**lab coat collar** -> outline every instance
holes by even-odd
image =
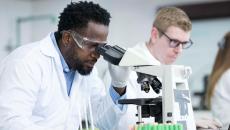
[[[140,55],[140,56],[145,58],[146,59],[146,63],[144,64],[149,65],[161,65],[161,64],[151,53],[147,47],[146,43],[144,43],[142,42],[137,44],[133,47],[131,48],[138,54],[136,55]]]
[[[41,40],[41,51],[44,55],[55,58],[55,57],[59,57],[58,53],[55,48],[51,38],[51,33],[49,33],[45,38]]]

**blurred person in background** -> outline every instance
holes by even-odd
[[[227,32],[225,36],[223,38],[218,44],[219,49],[217,53],[213,68],[209,77],[208,84],[208,90],[206,96],[206,102],[209,108],[210,108],[214,118],[217,118],[223,125],[224,130],[227,130],[229,126],[230,122],[230,114],[229,110],[230,106],[230,32]]]

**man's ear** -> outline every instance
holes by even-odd
[[[159,33],[156,27],[153,26],[151,32],[151,41],[154,42],[156,41],[159,36]]]
[[[70,33],[65,32],[62,34],[62,38],[61,41],[62,39],[62,43],[65,47],[66,46],[70,43],[71,37]]]

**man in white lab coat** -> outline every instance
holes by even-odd
[[[150,62],[147,64],[157,65],[164,64],[168,65],[173,63],[182,52],[183,49],[187,49],[191,46],[193,42],[190,38],[190,34],[192,27],[191,21],[187,15],[184,11],[178,8],[172,7],[167,7],[161,9],[158,11],[152,26],[150,38],[148,42],[141,43],[132,48],[138,54],[146,58]],[[128,81],[127,90],[127,98],[148,98],[156,96],[160,96],[151,89],[149,93],[142,92],[140,86],[137,82],[137,76],[135,72],[132,72]],[[128,129],[130,125],[134,125],[137,121],[137,117],[135,117],[137,110],[135,105],[129,105],[126,114],[122,118],[117,126],[114,130],[124,130]],[[212,120],[200,120],[196,122],[197,128],[210,128],[217,129],[221,125]],[[125,85],[127,84],[126,80],[122,81],[122,79],[119,81]],[[153,119],[152,119],[143,119],[152,123]],[[115,66],[109,67],[114,68]],[[125,72],[121,74],[122,76]],[[113,82],[113,77],[112,80]]]
[[[117,105],[117,100],[125,98],[126,86],[117,87],[110,87],[109,94],[105,93],[104,87],[97,75],[97,70],[93,67],[100,55],[94,49],[100,44],[105,44],[107,39],[109,22],[110,22],[110,14],[98,5],[91,2],[79,2],[69,4],[59,16],[58,31],[48,34],[45,38],[40,41],[28,44],[18,48],[10,54],[1,62],[0,71],[0,130],[77,130],[81,122],[82,105],[90,116],[89,120],[102,130],[111,130],[119,120],[121,115],[125,112],[126,107],[121,105]]]

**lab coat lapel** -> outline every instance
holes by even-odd
[[[63,69],[61,62],[59,57],[57,57],[53,60],[56,60],[54,61],[56,65],[56,67],[55,65],[57,73],[59,80],[59,81],[61,84],[61,85],[62,89],[61,87],[63,95],[66,95],[64,96],[68,99],[69,98],[67,92],[66,80],[64,76]]]
[[[84,98],[82,98],[82,90],[80,88],[82,87],[79,85],[83,85],[83,78],[82,76],[77,73],[79,72],[75,72],[75,75],[74,80],[72,84],[72,88],[71,89],[69,98],[70,100],[70,107],[71,115],[69,115],[69,121],[75,121],[75,125],[78,126],[79,126],[82,119],[83,114],[83,110],[82,107],[84,102],[83,101]],[[72,126],[67,126],[70,127]]]
[[[76,98],[79,94],[81,90],[80,87],[80,83],[82,85],[83,84],[82,81],[83,77],[77,72],[75,72],[74,80],[73,81],[71,90],[70,95],[70,97],[76,99]],[[73,100],[72,98],[71,100]]]
[[[50,36],[50,34],[48,34],[48,36],[44,39],[41,41],[41,52],[45,55],[51,57],[54,62],[55,67],[57,74],[57,75],[59,79],[58,81],[59,81],[61,85],[59,85],[63,88],[61,88],[64,96],[65,97],[68,99],[67,89],[66,82],[63,71],[63,69],[59,55],[55,48]]]

